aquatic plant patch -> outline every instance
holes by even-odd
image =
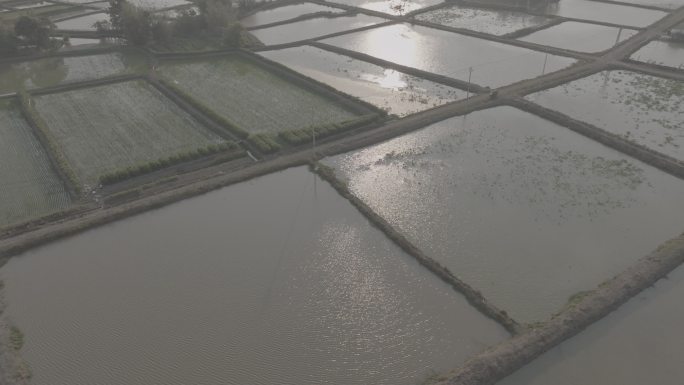
[[[548,108],[564,113],[578,120],[586,122],[631,141],[679,160],[684,160],[684,82],[626,71],[605,71],[573,82],[527,96],[528,99]]]

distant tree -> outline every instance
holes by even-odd
[[[202,0],[198,2],[200,14],[204,19],[206,27],[210,33],[219,33],[223,31],[223,29],[236,22],[237,17],[232,6],[232,1],[228,0]]]
[[[34,45],[40,48],[47,48],[51,46],[50,36],[53,26],[49,20],[44,18],[39,19],[27,16],[21,16],[16,22],[14,26],[14,31],[17,37],[21,39],[24,44],[29,45]]]
[[[7,30],[0,28],[0,54],[11,54],[15,53],[18,49],[19,45],[19,40],[16,35],[13,31]]]

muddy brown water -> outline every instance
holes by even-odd
[[[139,384],[152,385],[197,384],[418,384],[434,371],[443,372],[481,350],[509,336],[499,325],[481,315],[457,293],[396,247],[344,199],[305,168],[296,168],[230,187],[116,223],[28,252],[11,260],[0,272],[6,286],[7,315],[25,333],[25,345],[21,352],[32,368],[34,385]]]

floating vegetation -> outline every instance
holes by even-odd
[[[530,95],[527,98],[545,107],[559,111],[574,118],[588,123],[679,160],[684,160],[684,82],[625,71],[606,71],[557,87]]]
[[[389,69],[310,46],[303,46],[280,50],[260,52],[262,56],[285,65],[294,70],[371,104],[392,114],[403,116],[445,104],[465,97],[467,92]]]
[[[519,322],[530,322],[543,319],[562,308],[572,293],[589,289],[620,271],[670,237],[677,235],[684,224],[684,208],[680,203],[684,190],[684,182],[553,123],[510,107],[499,107],[440,122],[422,130],[375,146],[325,160],[348,185],[350,190],[427,254],[448,268]]]
[[[548,22],[550,18],[512,11],[475,8],[455,5],[441,8],[417,15],[415,19],[456,28],[461,28],[496,35],[503,35],[515,32],[524,29],[538,26]]]

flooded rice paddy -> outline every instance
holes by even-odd
[[[312,3],[302,3],[298,4],[289,5],[257,12],[253,14],[241,19],[240,22],[244,27],[250,27],[284,21],[304,15],[322,12],[331,13],[339,13],[344,12],[344,10]]]
[[[280,25],[272,27],[249,31],[265,45],[274,45],[294,42],[311,39],[331,34],[381,23],[386,22],[387,20],[376,17],[359,14],[354,16],[324,17],[311,19],[289,24]]]
[[[285,131],[300,128],[344,121],[354,118],[355,114],[324,97],[301,87],[265,69],[251,61],[235,56],[224,57],[199,61],[176,61],[163,63],[159,72],[188,94],[234,124],[251,133]]]
[[[34,135],[31,128],[20,112],[17,104],[7,99],[0,99],[0,157],[0,179],[2,183],[0,187],[0,228],[16,223],[43,216],[68,207],[70,203],[69,196],[63,184],[51,166],[49,158]]]
[[[545,8],[547,13],[564,17],[603,22],[619,25],[638,27],[644,27],[666,16],[666,12],[622,5],[612,4],[590,0],[561,0]]]
[[[31,89],[49,87],[64,84],[97,79],[110,76],[141,72],[149,67],[145,54],[128,51],[94,55],[53,57],[23,62],[12,63],[10,62],[0,63],[0,94],[12,92],[23,89]],[[78,44],[78,39],[69,39],[73,40],[72,44]]]
[[[350,190],[430,256],[434,258],[518,321],[527,322],[542,320],[561,308],[574,293],[590,289],[621,271],[665,241],[679,234],[684,224],[684,208],[681,204],[684,182],[545,120],[509,107],[499,107],[440,122],[422,130],[375,146],[326,160],[348,184]]]
[[[684,337],[681,332],[681,326],[684,322],[684,268],[680,267],[666,278],[659,281],[653,287],[641,293],[606,318],[594,324],[580,334],[549,351],[528,366],[502,381],[497,385],[544,385],[609,384],[632,385],[654,384],[671,385],[680,384],[684,375],[684,369],[681,358],[684,354]]]
[[[521,80],[535,77],[567,67],[574,63],[573,59],[546,54],[536,51],[426,27],[398,24],[378,28],[323,40],[324,43],[363,53],[385,60],[466,81],[469,77],[469,68],[472,68],[472,82],[484,86],[498,87]]]
[[[464,298],[409,257],[366,220],[352,205],[302,167],[247,182],[122,221],[34,250],[11,260],[0,272],[4,281],[8,318],[23,331],[26,340],[21,352],[33,370],[33,385],[143,384],[147,385],[262,384],[416,385],[434,372],[441,372],[509,336],[502,328],[472,308]]]
[[[627,71],[606,71],[557,87],[527,96],[527,98],[545,107],[562,112],[574,118],[594,125],[600,128],[679,160],[684,160],[684,83]]]
[[[292,69],[318,81],[325,83],[339,90],[383,109],[392,114],[404,116],[466,97],[466,92],[461,90],[436,83],[348,57],[309,46],[303,46],[280,50],[259,52],[262,56],[285,65]]]
[[[461,28],[496,35],[503,35],[518,31],[527,28],[538,26],[548,22],[550,19],[542,16],[532,15],[520,12],[489,9],[484,9],[456,6],[451,6],[416,15],[416,19],[424,21],[456,28]]]
[[[652,41],[633,54],[631,59],[643,62],[656,64],[680,69],[684,69],[684,42]]]
[[[533,33],[519,39],[523,41],[577,51],[584,52],[598,52],[606,50],[636,34],[637,30],[617,28],[592,24],[576,22],[563,22],[561,24],[542,30]]]
[[[133,4],[140,7],[151,10],[156,10],[179,6],[192,4],[191,2],[184,0],[126,0]]]
[[[59,30],[89,30],[96,31],[95,23],[102,21],[109,21],[109,16],[105,13],[96,13],[89,15],[71,18],[65,20],[59,21],[55,23],[55,27]]]
[[[620,2],[638,5],[643,5],[659,7],[667,9],[675,9],[684,6],[684,0],[620,0]]]
[[[335,0],[334,2],[362,8],[384,13],[398,16],[405,15],[410,12],[442,3],[444,0]]]
[[[92,187],[97,186],[100,176],[140,165],[225,141],[201,125],[153,87],[142,81],[120,83],[38,96],[34,98],[36,109],[46,123],[49,129],[81,183]]]

